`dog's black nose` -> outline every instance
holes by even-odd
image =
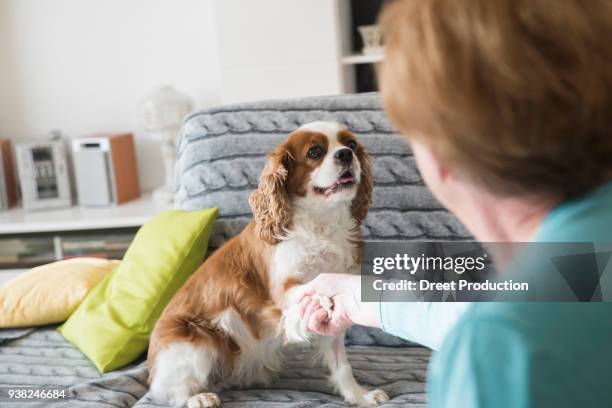
[[[351,149],[349,148],[343,148],[335,152],[334,157],[336,159],[342,163],[343,164],[350,164],[352,161],[353,157],[353,153]]]

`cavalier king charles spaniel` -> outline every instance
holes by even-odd
[[[369,159],[363,147],[349,130],[337,123],[315,122],[300,127],[271,153],[261,175],[258,188],[248,199],[255,217],[239,235],[227,242],[210,256],[189,279],[167,306],[152,333],[148,355],[152,398],[160,402],[191,407],[214,407],[221,404],[216,391],[228,386],[244,386],[267,383],[282,367],[283,344],[309,342],[314,344],[331,373],[330,380],[347,402],[362,405],[373,405],[389,399],[382,390],[365,390],[355,380],[345,352],[343,336],[320,336],[309,333],[300,318],[299,307],[296,303],[297,288],[321,273],[359,273],[361,226],[371,203],[372,179]]]

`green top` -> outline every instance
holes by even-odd
[[[479,303],[471,306],[445,339],[430,365],[428,386],[429,406],[434,408],[511,407],[597,407],[612,406],[612,383],[609,376],[612,371],[612,303]],[[548,214],[536,235],[535,242],[612,242],[612,183],[608,183],[583,198],[563,203]],[[612,261],[604,272],[612,276]],[[611,287],[602,287],[602,292],[610,293]]]

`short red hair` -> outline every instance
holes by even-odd
[[[380,84],[387,111],[393,123],[410,138],[424,138],[442,159],[454,164],[471,178],[493,192],[504,195],[522,195],[545,194],[565,198],[582,194],[612,178],[612,2],[605,0],[396,0],[384,9],[380,22],[384,33],[387,54],[381,70]]]

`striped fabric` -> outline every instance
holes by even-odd
[[[105,374],[100,374],[95,367],[84,355],[65,340],[53,327],[19,333],[23,337],[2,342],[3,335],[13,337],[6,331],[0,331],[0,386],[68,386],[71,395],[68,400],[51,402],[11,402],[0,399],[0,406],[8,408],[62,408],[66,407],[101,408],[135,407],[139,408],[166,407],[153,402],[148,394],[146,362],[142,360],[125,368]],[[327,373],[318,360],[313,360],[311,349],[295,348],[287,351],[285,368],[271,386],[264,388],[253,388],[242,390],[228,390],[220,393],[222,406],[230,408],[264,407],[287,408],[341,407],[347,406],[331,388],[326,378]],[[425,407],[426,370],[430,352],[426,349],[418,347],[379,347],[349,346],[348,355],[356,377],[360,383],[371,388],[383,388],[392,399],[380,407]]]

